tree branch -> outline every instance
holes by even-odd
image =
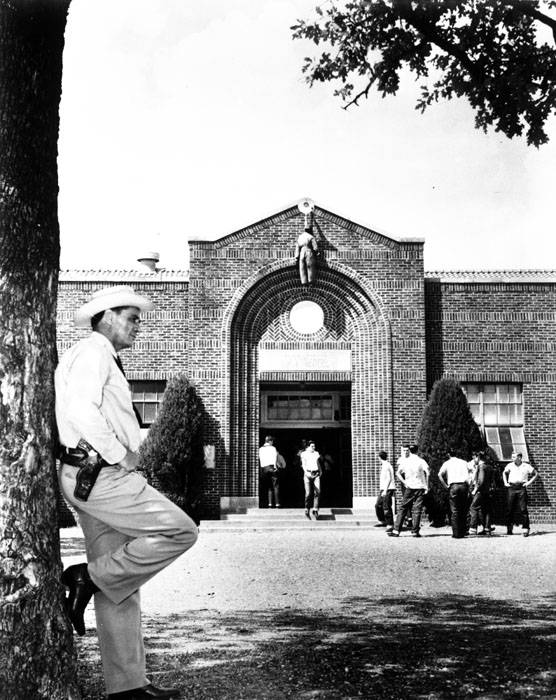
[[[556,44],[556,20],[541,12],[535,8],[526,0],[500,0],[505,4],[533,18],[551,28],[554,40]]]
[[[398,16],[423,35],[427,40],[436,45],[450,55],[457,59],[475,81],[479,83],[483,83],[485,77],[483,72],[458,45],[448,40],[439,32],[434,24],[418,15],[405,0],[393,0],[392,7],[397,12]]]

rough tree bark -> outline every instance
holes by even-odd
[[[69,0],[0,0],[0,589],[0,698],[14,700],[80,698],[75,678],[75,657],[71,630],[63,608],[63,590],[59,582],[61,567],[55,498],[53,374],[56,359],[55,338],[55,317],[59,256],[59,228],[57,216],[57,145],[64,34]]]

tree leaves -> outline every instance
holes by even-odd
[[[341,82],[333,93],[341,98],[346,108],[367,96],[373,86],[384,97],[398,92],[401,72],[408,69],[424,80],[416,107],[421,112],[439,99],[466,98],[475,111],[475,127],[485,131],[491,127],[511,138],[525,133],[528,143],[537,147],[549,141],[544,126],[556,109],[556,52],[554,39],[549,44],[541,38],[543,29],[556,33],[556,20],[545,12],[556,10],[555,0],[392,0],[346,3],[332,2],[324,9],[318,8],[316,21],[299,20],[292,28],[294,39],[307,39],[322,48],[319,56],[306,58],[302,70],[309,85],[319,82]]]

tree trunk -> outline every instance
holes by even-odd
[[[59,228],[57,216],[57,145],[64,33],[69,0],[0,0],[0,537],[0,697],[12,700],[73,699],[81,697],[75,680],[75,655],[71,630],[63,606],[63,590],[59,582],[61,570],[56,510],[54,449],[55,439],[53,372],[56,363],[55,316],[59,259]]]

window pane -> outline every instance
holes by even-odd
[[[318,420],[323,418],[322,412],[322,408],[312,408],[311,411],[311,418],[314,420]]]
[[[278,409],[277,410],[277,416],[279,420],[287,420],[289,416],[288,415],[288,408],[286,407],[282,407]]]
[[[149,381],[141,380],[132,380],[130,384],[132,392],[132,399],[136,409],[141,417],[143,427],[152,423],[157,415],[161,401],[162,401],[166,385],[166,381],[162,380],[153,380]]]
[[[523,407],[519,404],[511,404],[510,419],[510,423],[513,425],[519,425],[523,424]]]
[[[508,425],[510,422],[510,405],[502,405],[498,407],[498,423]]]
[[[499,428],[500,441],[502,449],[502,458],[505,460],[510,460],[513,450],[513,446],[511,432],[510,428],[506,427]]]
[[[156,417],[157,411],[157,404],[153,403],[143,403],[144,408],[143,421],[146,423],[152,423]]]
[[[504,384],[500,384],[502,385],[498,385],[497,390],[498,402],[501,403],[507,403],[509,402],[509,398],[508,385]]]
[[[498,422],[497,408],[496,405],[489,404],[484,406],[484,416],[485,424],[492,425],[496,425]]]
[[[487,443],[491,446],[493,446],[500,443],[500,440],[498,432],[498,428],[485,428],[486,439]]]
[[[521,387],[517,385],[509,385],[509,399],[510,403],[522,403],[521,392]]]
[[[479,385],[475,384],[468,384],[462,386],[467,397],[469,403],[479,403],[480,399],[480,394]]]
[[[485,385],[484,390],[484,402],[492,404],[493,403],[497,403],[497,394],[495,385]]]
[[[523,427],[519,427],[510,429],[514,448],[515,451],[521,452],[525,461],[529,460],[525,439]]]

